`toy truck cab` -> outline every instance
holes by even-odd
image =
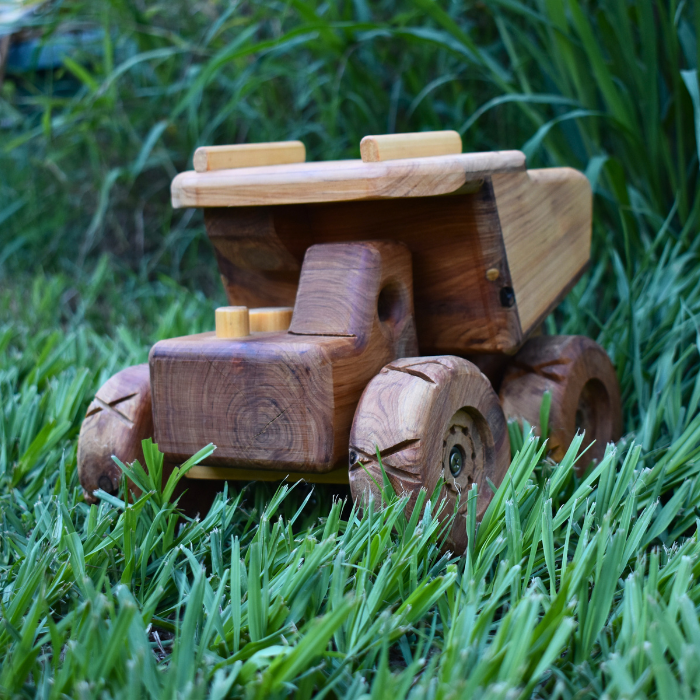
[[[132,381],[139,387],[123,405],[148,416],[127,433],[104,411],[88,411],[79,446],[79,471],[86,494],[118,475],[108,456],[136,458],[140,438],[152,433],[169,461],[184,460],[209,441],[218,446],[207,466],[193,469],[192,476],[227,478],[302,475],[310,480],[349,480],[354,498],[366,498],[382,480],[377,454],[396,492],[431,491],[442,475],[446,499],[453,503],[473,482],[479,483],[479,514],[491,500],[486,478],[500,484],[510,461],[506,416],[537,424],[542,393],[553,391],[550,448],[560,458],[578,429],[586,429],[596,457],[620,431],[619,393],[613,368],[603,350],[587,338],[541,336],[526,342],[589,264],[592,192],[584,175],[567,167],[527,171],[523,154],[516,151],[464,154],[456,132],[366,137],[361,146],[362,160],[307,163],[299,142],[200,149],[195,155],[196,171],[179,174],[171,184],[174,207],[201,206],[231,307],[217,311],[217,332],[158,342],[151,351],[148,370],[127,369],[138,379],[116,376],[97,393],[97,409],[105,406]],[[456,524],[451,539],[456,550],[465,547],[463,529]]]

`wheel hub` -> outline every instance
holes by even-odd
[[[466,493],[471,487],[474,482],[479,482],[484,472],[485,456],[485,449],[477,422],[467,409],[460,409],[452,418],[448,426],[443,439],[443,475],[449,491]]]
[[[454,477],[459,476],[464,466],[465,456],[463,447],[460,445],[454,445],[451,449],[449,456],[449,465],[450,471]]]

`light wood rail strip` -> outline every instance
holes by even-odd
[[[313,483],[348,484],[349,480],[348,469],[345,467],[322,473],[282,470],[246,469],[231,467],[214,467],[203,465],[195,465],[186,475],[187,479],[199,480],[263,481],[269,482],[278,481],[285,481],[292,483],[302,480]]]
[[[199,173],[228,169],[248,167],[254,167],[304,162],[306,158],[306,152],[304,144],[299,141],[276,142],[211,146],[206,146],[196,149],[193,159],[194,170]]]
[[[360,145],[361,155],[363,162],[377,162],[400,159],[461,154],[462,150],[462,141],[458,132],[452,130],[438,131],[374,135],[365,136],[362,140]]]

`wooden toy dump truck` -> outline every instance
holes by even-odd
[[[303,144],[296,142],[202,148],[195,153],[195,171],[179,174],[172,183],[173,207],[201,207],[231,307],[216,310],[216,331],[158,342],[151,350],[149,363],[121,371],[98,391],[81,429],[77,466],[88,499],[97,488],[115,492],[120,474],[111,455],[128,462],[141,457],[140,440],[152,436],[170,463],[180,463],[210,441],[218,447],[206,465],[191,469],[192,479],[298,479],[349,483],[354,499],[364,499],[383,482],[377,454],[395,491],[416,497],[422,487],[431,494],[442,475],[449,513],[460,495],[459,514],[465,514],[468,488],[478,482],[478,517],[493,496],[486,479],[500,485],[511,459],[506,419],[523,419],[537,425],[543,392],[552,391],[549,455],[560,460],[577,431],[585,429],[590,459],[600,458],[607,443],[620,437],[620,397],[614,368],[603,349],[587,337],[539,335],[538,327],[583,273],[589,260],[592,196],[584,175],[567,167],[527,171],[524,154],[514,151],[464,154],[456,131],[364,137],[359,160],[306,163]],[[464,524],[457,517],[450,545],[459,552],[467,544]]]

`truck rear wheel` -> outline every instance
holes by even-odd
[[[505,418],[496,394],[487,378],[469,361],[453,356],[401,358],[387,365],[368,384],[357,407],[350,437],[350,488],[355,501],[366,505],[371,493],[376,505],[382,502],[378,488],[383,482],[377,455],[378,450],[386,474],[397,495],[409,495],[408,513],[412,510],[421,488],[431,496],[441,475],[445,481],[437,502],[448,501],[441,517],[446,519],[459,507],[449,538],[449,547],[460,554],[467,546],[465,520],[468,492],[474,482],[478,484],[477,519],[481,519],[493,495],[486,478],[498,487],[510,464],[510,449]]]
[[[110,493],[117,493],[121,472],[112,459],[113,454],[125,463],[139,459],[143,465],[141,441],[153,435],[153,425],[149,368],[148,363],[125,368],[113,376],[100,388],[90,405],[80,430],[77,460],[79,478],[87,501],[91,503],[97,502],[92,493],[99,488]]]
[[[507,419],[526,420],[533,426],[539,426],[542,396],[547,391],[551,391],[552,399],[549,420],[549,454],[556,461],[561,461],[577,432],[585,431],[584,448],[594,442],[576,468],[581,473],[592,460],[599,460],[603,457],[606,445],[620,439],[622,428],[620,394],[615,370],[606,352],[595,341],[583,336],[539,336],[529,340],[517,354],[506,371],[500,390],[501,403]]]

